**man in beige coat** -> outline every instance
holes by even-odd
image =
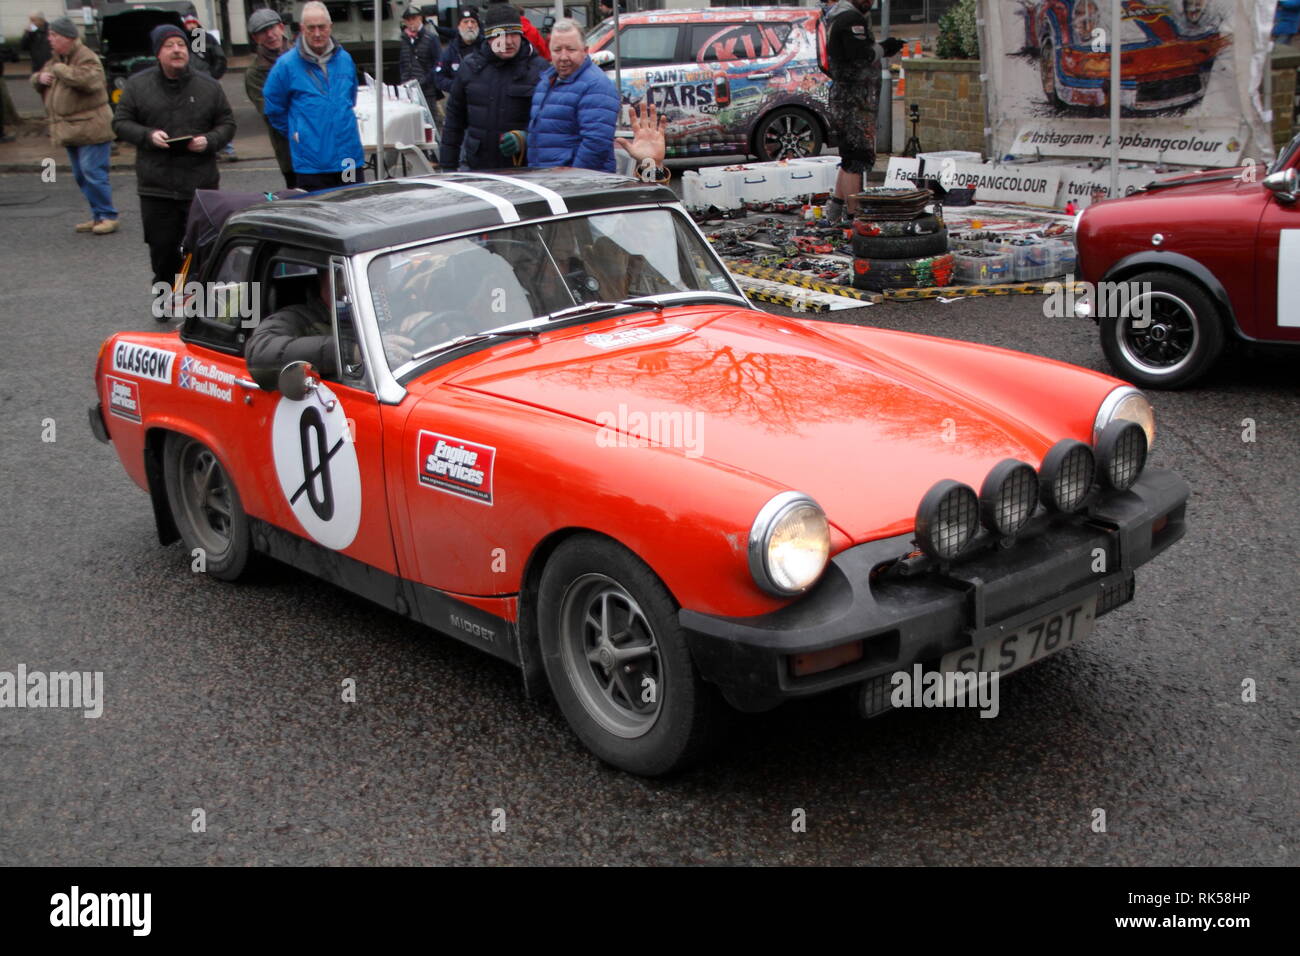
[[[75,226],[76,231],[104,235],[117,231],[119,215],[113,205],[109,180],[109,157],[114,136],[103,68],[98,57],[79,40],[76,26],[65,16],[50,23],[48,37],[52,55],[41,71],[32,75],[32,84],[43,94],[53,146],[66,148],[75,179],[91,208],[92,219]]]

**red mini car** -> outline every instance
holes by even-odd
[[[150,497],[161,542],[181,540],[215,578],[233,579],[252,569],[258,553],[307,569],[399,614],[520,666],[528,693],[551,691],[579,738],[605,761],[638,774],[668,773],[698,756],[713,735],[722,702],[748,712],[832,690],[852,695],[865,715],[890,710],[891,676],[901,671],[1009,673],[1087,637],[1096,618],[1133,598],[1135,569],[1182,536],[1188,486],[1171,472],[1144,467],[1154,417],[1141,393],[1105,375],[1022,354],[921,336],[762,313],[751,307],[671,191],[584,170],[434,175],[258,204],[230,216],[197,270],[203,285],[179,331],[114,334],[99,352],[91,426]],[[285,316],[316,316],[313,333],[284,339]]]
[[[1228,344],[1254,349],[1291,349],[1300,344],[1300,136],[1296,136],[1266,173],[1257,166],[1210,171],[1157,181],[1131,196],[1090,205],[1075,221],[1080,277],[1094,286],[1093,293],[1078,302],[1075,313],[1099,321],[1103,351],[1112,367],[1123,377],[1146,387],[1175,388],[1191,384],[1207,372]]]

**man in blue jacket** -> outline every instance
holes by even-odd
[[[269,124],[288,138],[297,187],[311,191],[337,186],[358,180],[357,167],[365,162],[354,110],[357,93],[356,69],[351,56],[331,40],[332,21],[324,4],[314,0],[303,6],[300,37],[296,45],[277,60],[263,87],[264,111]]]
[[[587,56],[585,39],[580,26],[572,19],[562,18],[553,25],[549,42],[553,65],[543,73],[533,94],[527,140],[529,164],[536,167],[568,166],[608,172],[615,172],[614,135],[621,103],[612,81]]]
[[[520,14],[512,5],[501,3],[488,7],[483,22],[484,45],[472,52],[463,60],[447,102],[445,123],[440,144],[440,165],[447,170],[455,170],[462,164],[471,170],[493,170],[523,163],[531,98],[545,64],[524,38]]]

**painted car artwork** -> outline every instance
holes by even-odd
[[[1175,114],[1201,101],[1217,57],[1231,45],[1231,37],[1219,34],[1223,14],[1218,10],[1222,0],[1164,0],[1160,2],[1122,0],[1121,69],[1121,108],[1143,115]],[[1038,0],[1024,4],[1026,34],[1025,50],[1037,59],[1043,95],[1050,107],[1109,108],[1110,56],[1107,43],[1112,9],[1106,0]]]
[[[1209,170],[1162,178],[1129,196],[1092,204],[1075,218],[1079,277],[1089,285],[1075,306],[1076,314],[1098,321],[1104,355],[1119,375],[1143,387],[1176,388],[1192,385],[1209,372],[1227,349],[1280,352],[1294,357],[1300,344],[1300,138],[1297,134],[1266,171],[1253,166]]]
[[[634,105],[648,100],[668,116],[667,144],[669,157],[752,153],[761,160],[818,155],[829,136],[826,94],[828,81],[817,64],[817,26],[820,10],[783,7],[739,9],[665,10],[623,14],[618,25],[623,101]],[[592,57],[614,78],[613,19],[607,19],[588,35]]]
[[[268,557],[315,574],[411,621],[413,635],[435,630],[519,667],[526,695],[551,694],[578,739],[603,761],[638,775],[670,774],[706,756],[731,712],[762,712],[794,699],[833,693],[868,718],[891,711],[892,674],[924,671],[948,680],[995,680],[1088,640],[1105,614],[1135,599],[1136,571],[1183,537],[1189,486],[1172,471],[1146,465],[1156,428],[1152,407],[1140,391],[1105,374],[1014,351],[754,309],[671,190],[600,173],[565,169],[430,175],[268,201],[254,194],[199,246],[184,283],[224,293],[186,298],[179,329],[118,332],[105,341],[96,360],[91,428],[145,493],[161,544],[182,541],[187,574],[195,554],[206,562],[193,587],[252,576]],[[316,309],[323,333],[304,344],[320,361],[261,362],[259,332],[277,310]],[[1105,693],[1094,679],[1078,693]]]

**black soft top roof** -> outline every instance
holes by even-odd
[[[452,173],[341,187],[284,202],[263,203],[230,216],[225,234],[281,240],[341,254],[351,254],[453,233],[559,215],[633,205],[677,202],[677,197],[665,187],[633,181],[615,175],[576,169],[562,168],[485,173]]]

